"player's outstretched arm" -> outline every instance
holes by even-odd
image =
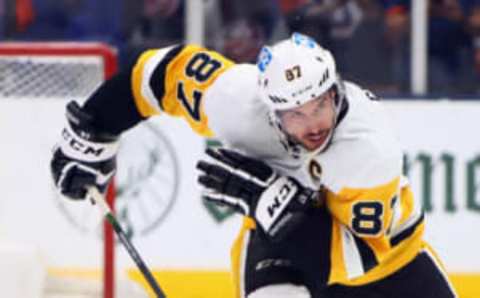
[[[220,75],[232,66],[232,62],[215,52],[194,45],[177,45],[165,48],[149,50],[140,55],[136,63],[100,86],[83,105],[69,105],[66,127],[53,156],[51,167],[55,184],[62,193],[71,198],[82,198],[88,186],[105,186],[114,169],[114,162],[116,151],[116,140],[122,133],[150,116],[165,114],[183,117],[194,131],[203,136],[212,136],[213,133],[208,126],[207,116],[203,108],[204,96]]]
[[[212,160],[202,160],[196,165],[200,172],[198,180],[204,189],[203,194],[206,199],[219,204],[230,206],[245,215],[253,217],[262,230],[274,241],[279,241],[283,239],[302,221],[306,212],[319,202],[321,196],[318,192],[303,186],[295,179],[291,177],[278,175],[272,168],[262,161],[251,158],[234,151],[226,149],[207,149],[206,153]]]

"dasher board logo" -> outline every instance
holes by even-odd
[[[153,121],[146,121],[122,135],[117,160],[117,170],[115,176],[115,214],[129,237],[138,236],[144,236],[155,230],[168,215],[176,200],[179,188],[179,169],[178,160],[171,142],[162,132],[159,124]],[[101,236],[103,232],[103,218],[97,207],[86,201],[82,202],[77,202],[62,198],[58,194],[55,198],[60,209],[70,223],[83,233]]]

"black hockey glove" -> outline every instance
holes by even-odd
[[[279,241],[285,238],[303,219],[309,209],[318,203],[319,193],[302,185],[292,177],[278,175],[270,166],[263,162],[243,155],[237,152],[225,149],[207,149],[207,153],[214,161],[199,161],[196,168],[201,171],[198,181],[204,188],[203,194],[205,199],[217,203],[229,206],[244,214],[252,217],[271,240]]]
[[[81,109],[77,103],[72,101],[68,104],[66,109],[67,123],[65,127],[62,131],[61,139],[55,147],[53,152],[53,156],[51,162],[51,171],[55,185],[61,194],[72,199],[85,199],[87,194],[87,188],[90,186],[97,186],[100,191],[104,191],[115,170],[115,157],[117,152],[118,144],[117,137],[96,131],[92,126],[92,117]]]

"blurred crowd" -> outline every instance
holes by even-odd
[[[411,0],[203,0],[206,8],[206,45],[224,54],[237,62],[253,62],[261,46],[288,36],[293,31],[309,34],[335,54],[340,72],[344,77],[358,82],[381,94],[392,95],[408,94],[411,67],[410,36]],[[147,48],[159,47],[183,41],[185,28],[184,19],[185,0],[0,0],[0,40],[24,40],[43,41],[47,40],[104,41],[119,48],[121,65],[131,63],[140,52]],[[478,83],[480,76],[480,0],[428,0],[428,89],[431,94],[452,95],[459,94],[478,95],[480,91]]]

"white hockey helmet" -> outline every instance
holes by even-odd
[[[259,84],[263,101],[274,111],[294,108],[304,104],[314,99],[323,94],[333,86],[337,84],[337,75],[335,62],[331,53],[319,45],[310,37],[297,33],[293,33],[290,39],[282,41],[271,47],[266,46],[261,49],[258,59],[257,64],[259,71]]]

